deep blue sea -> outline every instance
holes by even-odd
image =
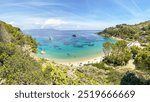
[[[108,42],[113,42],[115,41],[110,38],[108,38],[97,35],[96,32],[99,32],[95,30],[89,30],[91,31],[85,30],[65,30],[61,31],[57,30],[47,30],[49,29],[41,30],[36,29],[34,30],[29,30],[24,32],[27,33],[31,35],[32,37],[36,39],[38,43],[39,43],[37,56],[43,58],[48,58],[57,62],[58,61],[71,61],[69,60],[75,61],[77,60],[89,58],[100,55],[102,53],[103,49],[103,43]],[[40,52],[44,52],[44,54],[42,53]]]

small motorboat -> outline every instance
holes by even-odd
[[[73,34],[72,37],[76,37],[76,34]]]
[[[43,54],[47,53],[44,51],[39,52],[42,54]]]

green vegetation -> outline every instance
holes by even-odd
[[[68,77],[67,72],[68,70],[65,68],[61,69],[53,66],[51,64],[45,68],[43,72],[44,73],[44,77],[45,77],[48,83],[46,84],[59,85],[72,85],[79,84],[78,81],[78,79],[74,78],[76,79],[70,79],[72,78]]]
[[[126,65],[131,58],[131,54],[129,48],[127,47],[127,43],[124,41],[119,41],[115,43],[116,44],[110,43],[108,42],[104,43],[104,49],[105,57],[103,61],[106,63],[110,65],[110,64],[116,66],[122,65]]]
[[[128,72],[122,70],[123,72],[121,73],[125,75],[123,77],[121,80],[120,84],[131,85],[138,85],[143,84],[145,85],[150,84],[150,80],[149,82],[150,76],[150,36],[150,21],[149,21],[138,24],[132,25],[123,24],[119,25],[116,25],[116,27],[111,27],[107,28],[103,31],[98,33],[100,35],[108,37],[115,37],[123,39],[127,41],[127,42],[138,41],[141,45],[142,47],[133,46],[129,47],[125,41],[119,41],[114,44],[108,42],[103,44],[104,48],[105,57],[103,61],[103,62],[107,64],[108,65],[112,65],[115,69],[117,65],[118,66],[122,66],[127,64],[130,59],[134,60],[134,65],[135,63],[136,68],[130,72],[126,71]]]
[[[135,64],[137,68],[144,69],[150,69],[150,44],[148,44],[150,41],[150,21],[147,21],[142,23],[133,25],[122,24],[120,25],[116,25],[116,27],[111,27],[104,29],[104,31],[97,33],[104,36],[106,36],[115,37],[123,39],[129,42],[133,41],[137,41],[140,42],[141,45],[145,45],[141,48],[137,47],[138,46],[127,47],[127,43],[126,43],[123,41],[119,41],[116,43],[115,44],[107,43],[104,44],[104,49],[105,55],[104,62],[108,64],[119,65],[124,65],[128,63],[128,62],[131,58],[131,54],[132,52],[132,57],[134,60],[134,64]]]
[[[145,80],[142,76],[138,76],[136,73],[130,72],[129,71],[127,72],[126,73],[124,76],[121,80],[120,84],[123,85],[150,85],[150,80]]]
[[[135,41],[139,41],[139,42],[144,44],[145,43],[150,42],[150,21],[147,21],[139,24],[131,25],[124,24],[118,25],[115,26],[117,27],[110,27],[103,30],[105,31],[99,32],[97,33],[100,35],[106,36],[113,37],[111,36],[119,38],[126,40]]]
[[[141,49],[137,49],[136,52],[137,52],[135,56],[135,66],[136,64],[137,68],[142,69],[150,70],[150,44],[148,44],[145,48]]]
[[[41,65],[37,62],[31,57],[30,56],[30,52],[28,51],[23,51],[25,45],[29,45],[31,49],[29,49],[33,52],[36,52],[36,48],[37,44],[36,41],[29,36],[24,35],[19,28],[14,27],[1,21],[0,22],[0,84],[43,84],[45,83],[43,74],[41,69]]]
[[[15,27],[11,26],[13,25],[7,24],[4,22],[0,21],[0,42],[10,42],[20,46],[29,45],[30,45],[32,52],[36,52],[37,48],[36,50],[38,44],[37,43],[31,36],[25,35],[23,33],[20,29],[20,28]]]
[[[29,56],[29,53],[25,52],[23,52],[20,46],[13,43],[0,43],[0,78],[4,81],[0,83],[3,84],[44,84],[43,80],[42,79],[43,77],[40,64],[35,61],[34,59]]]

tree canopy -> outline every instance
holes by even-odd
[[[115,66],[122,65],[123,65],[127,64],[131,57],[131,53],[128,47],[127,48],[127,44],[126,42],[122,40],[123,41],[119,41],[115,43],[110,43],[108,42],[104,43],[103,48],[104,46],[104,50],[105,56],[103,61],[108,64],[111,64]]]

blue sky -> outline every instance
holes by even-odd
[[[0,20],[2,20],[15,26],[18,26],[23,29],[51,28],[63,30],[73,30],[71,29],[78,30],[86,29],[93,30],[100,30],[110,26],[113,26],[117,24],[127,23],[128,24],[133,24],[145,21],[150,20],[150,0],[0,0]]]

